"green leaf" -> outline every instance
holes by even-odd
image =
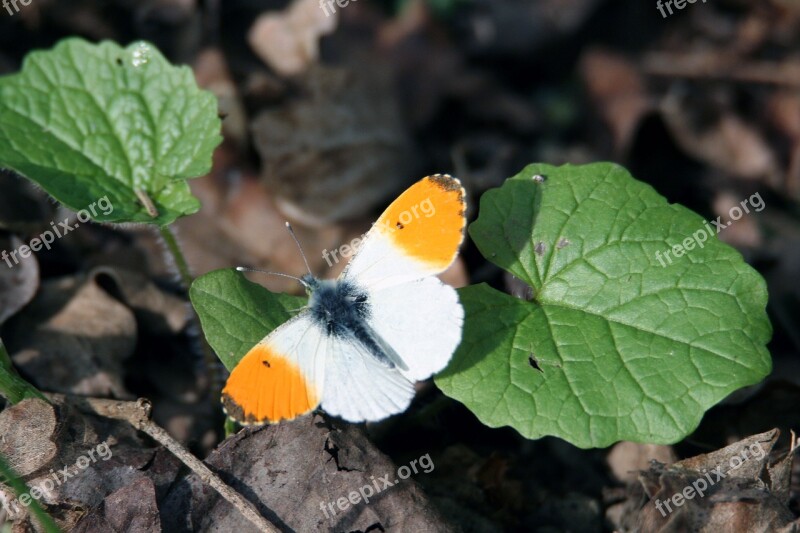
[[[534,295],[531,301],[517,299],[483,285],[465,288],[459,293],[466,312],[464,338],[449,367],[435,380],[446,394],[464,403],[488,426],[510,425],[530,439],[552,434],[582,447],[603,447],[620,440],[672,444],[693,431],[705,411],[738,388],[759,382],[772,370],[766,345],[772,332],[765,310],[767,299],[765,282],[734,249],[717,240],[701,217],[680,205],[671,205],[648,185],[635,180],[620,166],[604,163],[581,166],[532,165],[480,199],[480,217],[470,226],[470,235],[484,256],[529,285]],[[708,241],[664,260],[664,252],[702,232]]]
[[[94,220],[112,222],[147,222],[164,225],[199,209],[199,202],[191,193],[186,179],[210,172],[212,152],[221,140],[216,98],[210,93],[199,89],[189,67],[173,67],[154,46],[144,42],[134,43],[124,49],[111,42],[96,44],[73,38],[64,40],[51,50],[34,52],[26,56],[21,73],[0,78],[0,166],[10,168],[34,181],[63,204],[76,211],[86,208]],[[147,197],[151,200],[157,214],[148,210]],[[91,211],[91,205],[107,197]]]
[[[269,333],[292,317],[301,308],[307,304],[306,298],[274,293],[260,286],[250,282],[241,274],[231,269],[213,271],[195,280],[190,290],[190,299],[200,319],[203,331],[209,343],[228,370],[232,370],[243,356]]]
[[[1,338],[0,341],[0,395],[12,404],[16,404],[27,398],[36,398],[47,401],[42,393],[32,385],[20,377],[14,368],[10,357]]]
[[[11,487],[18,498],[24,494],[29,494],[28,488],[22,479],[18,477],[4,457],[0,454],[0,481],[2,481]],[[59,533],[60,531],[58,527],[51,517],[42,508],[37,499],[30,497],[30,506],[33,515],[46,533]]]

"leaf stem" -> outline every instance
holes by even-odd
[[[134,192],[148,213],[152,218],[156,218],[160,215],[153,201],[149,196],[144,190],[136,189]]]
[[[43,394],[32,385],[20,377],[14,368],[10,357],[1,339],[0,340],[0,396],[4,397],[9,403],[14,404],[18,403],[26,398],[38,398],[47,401]]]
[[[173,259],[183,284],[188,292],[193,282],[193,277],[189,268],[188,263],[183,253],[175,234],[169,226],[162,226],[158,229]],[[222,389],[224,378],[217,358],[214,352],[211,348],[203,335],[200,335],[200,342],[212,396],[218,395]],[[196,311],[192,306],[194,319],[199,326],[200,321]]]
[[[183,284],[187,290],[190,288],[193,280],[187,261],[179,245],[175,234],[169,226],[161,226],[159,229],[162,239],[163,238],[174,261]]]

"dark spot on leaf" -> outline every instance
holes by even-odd
[[[535,358],[533,353],[532,352],[529,356],[528,361],[531,367],[543,373],[543,371],[540,367],[536,359]]]
[[[542,256],[546,250],[546,246],[543,242],[539,241],[541,242],[537,242],[534,248],[535,253],[540,256]]]
[[[558,250],[559,249],[562,249],[572,243],[568,240],[569,239],[563,238],[561,239],[560,239],[557,245]]]

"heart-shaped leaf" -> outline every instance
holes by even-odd
[[[152,45],[140,41],[123,49],[110,41],[94,45],[75,38],[64,40],[51,50],[34,52],[27,56],[20,73],[0,78],[0,166],[11,168],[34,181],[63,204],[77,211],[86,209],[94,220],[116,222],[147,222],[164,225],[199,209],[199,202],[190,192],[186,179],[205,174],[211,169],[211,154],[221,140],[216,98],[210,93],[199,89],[189,68],[172,66]]]
[[[759,382],[771,371],[771,360],[765,346],[772,332],[765,310],[767,298],[765,282],[732,247],[721,243],[701,217],[680,205],[671,205],[649,186],[632,178],[622,167],[605,163],[579,166],[532,165],[481,198],[479,219],[470,226],[470,235],[484,256],[531,286],[532,301],[519,300],[481,284],[459,291],[466,313],[464,338],[449,367],[435,380],[445,393],[467,405],[487,426],[511,425],[529,439],[553,434],[582,447],[602,447],[621,440],[672,444],[696,428],[704,412],[736,389]],[[684,247],[679,255],[672,246]]]
[[[232,370],[243,356],[269,333],[285,322],[307,303],[306,298],[271,292],[264,288],[248,281],[242,274],[230,269],[213,271],[195,280],[190,290],[190,299],[200,319],[203,331],[209,343],[228,370]]]

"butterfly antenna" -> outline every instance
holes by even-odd
[[[293,276],[281,273],[273,272],[245,267],[240,266],[235,269],[240,272],[251,272],[277,276],[288,278],[295,280],[301,283],[304,287],[308,288],[309,286],[306,281],[300,278]]]
[[[302,247],[290,223],[287,221],[285,223],[288,231],[296,243],[304,262],[306,267],[309,274],[313,276],[305,255],[304,254]]]

